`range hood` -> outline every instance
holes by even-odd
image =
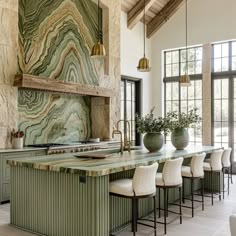
[[[70,83],[48,78],[26,74],[16,74],[14,82],[14,86],[21,88],[35,89],[40,90],[58,92],[63,93],[67,93],[81,95],[86,95],[98,97],[112,97],[114,93],[111,89],[104,88],[99,86],[90,85],[86,85],[74,83]]]

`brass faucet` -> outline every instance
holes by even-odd
[[[123,144],[123,140],[122,136],[123,136],[121,131],[117,129],[118,130],[113,130],[112,134],[112,138],[114,138],[114,134],[120,134],[120,151],[122,155],[124,150]]]
[[[119,120],[117,123],[117,131],[120,123],[121,122],[123,122],[127,124],[128,129],[128,133],[127,135],[127,130],[124,134],[124,150],[128,150],[130,153],[131,141],[131,129],[129,121],[125,120]]]

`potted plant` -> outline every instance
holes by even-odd
[[[149,113],[143,117],[136,115],[136,120],[137,132],[145,135],[143,139],[144,146],[151,152],[155,152],[160,150],[162,148],[164,141],[163,132],[165,133],[167,132],[167,128],[165,118],[160,117],[156,118],[154,118],[154,114],[153,114],[155,107],[153,107]]]
[[[17,131],[16,132],[14,128],[11,133],[12,141],[14,150],[15,149],[22,149],[23,147],[23,142],[24,132],[19,130]]]
[[[188,145],[189,141],[189,137],[188,128],[192,128],[197,127],[201,120],[201,118],[197,113],[198,108],[197,110],[196,108],[188,111],[187,113],[183,112],[179,113],[180,112],[168,112],[166,116],[166,121],[169,131],[171,131],[171,141],[173,146],[178,150],[183,150]]]

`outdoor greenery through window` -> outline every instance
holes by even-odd
[[[129,121],[131,134],[131,139],[132,145],[139,145],[139,136],[136,131],[135,117],[136,113],[140,113],[140,94],[139,96],[140,90],[140,81],[136,81],[123,78],[122,77],[121,84],[121,120],[125,120]],[[129,128],[126,123],[122,122],[121,122],[119,127],[124,135],[124,132],[128,134],[129,130]]]
[[[188,51],[188,58],[186,58],[186,49],[169,50],[164,52],[164,91],[164,101],[165,115],[171,111],[187,112],[194,108],[198,108],[198,114],[202,117],[202,47],[192,47],[187,49]],[[189,129],[190,138],[190,142],[195,143],[202,143],[202,132],[201,128],[202,126],[200,123],[200,128],[196,129]],[[186,65],[188,70],[188,74],[191,76],[191,80],[192,86],[188,87],[180,87],[179,82],[180,76],[185,74]],[[166,138],[167,142],[171,139],[168,135]]]
[[[235,151],[236,139],[236,41],[230,41],[226,42],[218,43],[212,45],[212,79],[213,87],[212,85],[213,103],[212,115],[213,127],[212,134],[213,132],[213,144],[217,146],[221,146],[226,147],[231,146]],[[235,159],[236,154],[233,154]]]

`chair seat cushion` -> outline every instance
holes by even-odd
[[[204,171],[211,171],[211,166],[209,162],[205,162],[204,161],[203,166]]]
[[[120,179],[118,180],[117,180],[110,182],[109,189],[110,193],[113,193],[125,196],[134,196],[134,193],[132,183],[132,179]]]
[[[156,176],[155,180],[156,186],[165,186],[163,179],[162,173],[157,173]]]
[[[190,166],[182,166],[181,169],[181,175],[184,177],[192,177],[191,169]]]

